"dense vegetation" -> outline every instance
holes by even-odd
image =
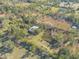
[[[73,8],[67,7],[69,8],[64,7],[64,8],[59,6],[60,2],[61,4],[63,0],[31,0],[0,0],[0,59],[79,59],[79,12],[79,8],[75,10]],[[70,2],[78,3],[79,1],[77,0],[66,0],[66,2]]]

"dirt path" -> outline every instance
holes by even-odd
[[[69,25],[66,21],[62,20],[56,20],[50,17],[44,16],[46,17],[44,17],[41,19],[37,20],[38,23],[41,23],[53,26],[54,27],[67,31],[71,29],[70,23]]]

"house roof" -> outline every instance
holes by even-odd
[[[34,30],[40,28],[37,26],[33,26],[28,30]]]

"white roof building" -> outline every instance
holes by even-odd
[[[39,28],[38,26],[32,26],[29,30],[29,31],[33,31]]]

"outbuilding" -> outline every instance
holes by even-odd
[[[28,33],[34,35],[38,34],[36,32],[37,29],[38,31],[39,27],[37,26],[31,26],[33,27],[29,28]]]

